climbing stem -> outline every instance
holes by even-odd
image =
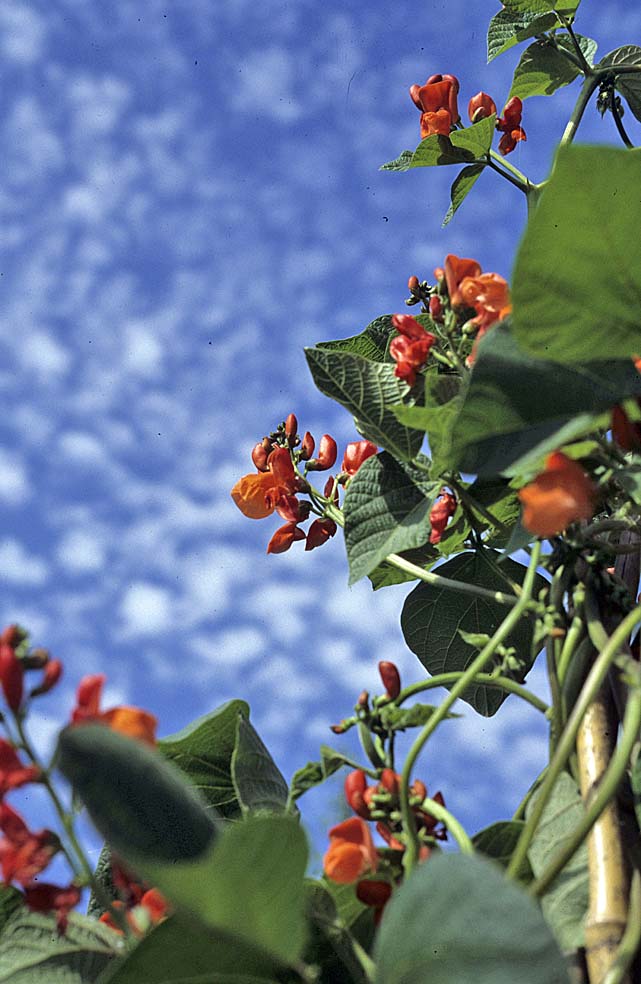
[[[484,686],[502,690],[516,695],[544,714],[548,713],[550,708],[543,700],[520,684],[508,677],[487,673],[477,673],[474,682]],[[429,680],[416,683],[404,688],[393,703],[399,705],[412,696],[437,687],[447,686],[458,681],[465,671],[452,671],[433,676]]]

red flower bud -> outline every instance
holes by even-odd
[[[18,625],[13,624],[4,628],[4,629],[0,635],[0,645],[7,645],[13,648],[16,648],[24,638],[24,634]]]
[[[338,724],[330,725],[330,729],[333,733],[338,735],[341,734],[345,734],[346,728],[342,723]]]
[[[290,523],[296,523],[304,521],[308,518],[311,510],[311,503],[304,501],[299,501],[295,495],[282,494],[278,499],[276,503],[276,510],[281,517]]]
[[[433,505],[429,515],[431,530],[429,542],[432,544],[438,544],[441,540],[444,532],[450,519],[456,511],[457,503],[455,496],[446,491],[442,491],[440,496]]]
[[[337,458],[337,445],[335,440],[329,434],[324,434],[320,441],[318,454],[316,458],[309,461],[307,466],[309,470],[326,470],[333,467]]]
[[[431,295],[429,302],[429,313],[435,322],[440,323],[443,321],[443,307],[441,299],[438,295]]]
[[[324,544],[327,540],[335,535],[337,528],[336,523],[329,518],[315,520],[311,525],[308,531],[305,549],[307,551],[314,549]]]
[[[252,461],[259,472],[266,472],[269,470],[267,461],[270,451],[266,450],[264,446],[264,442],[259,442],[254,447],[251,454]]]
[[[366,459],[378,453],[378,447],[372,442],[365,440],[348,443],[346,448],[341,468],[343,472],[347,473],[350,477],[354,476]]]
[[[415,796],[420,797],[422,801],[427,795],[427,788],[424,783],[420,780],[415,780],[410,787],[410,792]]]
[[[473,124],[496,113],[497,112],[495,103],[487,93],[482,91],[473,96],[468,105],[468,115]]]
[[[291,413],[287,416],[285,423],[285,434],[290,444],[295,440],[298,430],[298,422],[295,414]]]
[[[295,522],[289,522],[276,530],[269,542],[267,548],[267,554],[273,553],[276,554],[286,552],[295,541],[305,539],[305,532],[297,526]]]
[[[394,796],[398,796],[400,785],[401,777],[391,769],[386,768],[381,772],[380,784],[385,790]]]
[[[378,664],[379,673],[383,684],[389,697],[393,700],[399,695],[401,688],[401,681],[398,669],[394,663],[389,661],[380,661]]]
[[[339,498],[338,485],[333,477],[329,477],[325,485],[323,493],[326,498],[332,498],[335,503],[338,504]]]
[[[408,280],[407,286],[411,293],[415,293],[419,288],[419,281],[417,276],[410,276]]]
[[[391,896],[392,890],[391,886],[388,882],[363,880],[358,883],[356,889],[357,898],[365,905],[378,909],[382,909],[385,905]]]
[[[24,670],[21,662],[16,656],[14,650],[9,644],[0,645],[0,680],[7,704],[12,711],[17,712],[22,702],[23,692],[23,682]]]
[[[641,423],[630,419],[622,406],[615,406],[612,411],[611,422],[612,436],[616,443],[625,451],[641,451]],[[641,399],[637,401],[641,408]]]
[[[30,696],[33,697],[44,694],[51,690],[57,683],[61,677],[63,670],[63,663],[59,660],[55,659],[49,661],[45,666],[42,680],[40,684],[31,690]]]
[[[370,816],[369,809],[365,803],[364,799],[364,795],[368,787],[366,775],[363,770],[354,770],[347,775],[344,785],[345,798],[351,809],[358,815],[367,820]]]
[[[306,461],[310,459],[314,452],[315,444],[314,438],[308,430],[302,440],[300,450],[300,460]]]

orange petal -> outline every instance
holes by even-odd
[[[148,712],[135,707],[125,706],[118,706],[101,714],[98,718],[113,730],[132,738],[154,746],[156,741],[157,718]]]
[[[275,505],[267,506],[265,500],[266,494],[274,489],[276,485],[274,475],[270,472],[260,472],[242,476],[230,492],[237,506],[246,517],[254,519],[265,518],[274,511]]]
[[[596,487],[577,462],[569,458],[561,452],[556,452],[547,456],[545,470],[531,483],[520,490],[518,494],[524,507],[523,516],[523,525],[538,536],[547,537],[561,533],[571,522],[590,519],[594,512],[596,492]]]
[[[323,866],[326,876],[331,880],[341,884],[349,884],[354,882],[370,868],[361,848],[355,844],[344,841],[334,841],[330,846],[324,857]]]

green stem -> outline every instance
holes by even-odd
[[[569,145],[573,141],[582,118],[589,101],[599,84],[599,80],[597,75],[591,74],[586,76],[578,97],[577,102],[560,141],[559,146],[564,146]]]
[[[623,124],[620,113],[617,107],[615,90],[612,88],[609,95],[609,107],[615,123],[615,125],[624,145],[629,149],[634,149],[634,146],[627,133]]]
[[[462,854],[474,854],[475,850],[472,842],[469,836],[461,824],[451,812],[438,802],[428,797],[426,797],[421,804],[420,809],[431,815],[437,820],[443,823],[451,834],[459,847]]]
[[[625,931],[622,937],[613,962],[601,984],[623,984],[637,952],[641,939],[641,875],[637,869],[632,874],[628,911],[628,918]]]
[[[590,77],[593,73],[593,68],[589,65],[578,40],[575,34],[571,23],[568,18],[561,13],[556,12],[559,19],[567,30],[575,50],[578,61],[578,66],[582,72],[586,77]],[[568,56],[569,52],[558,45],[557,50]]]
[[[520,180],[513,176],[505,170],[497,165],[492,159],[488,157],[487,163],[489,167],[525,194],[527,194],[527,186]]]
[[[516,695],[524,700],[543,714],[547,714],[550,709],[546,703],[536,695],[510,678],[486,673],[477,673],[474,681],[485,686],[503,690]],[[402,690],[394,703],[400,706],[408,698],[417,694],[437,687],[446,686],[452,683],[456,683],[465,671],[452,671],[437,675],[425,681],[410,685]]]
[[[562,698],[558,675],[555,648],[555,640],[549,638],[545,647],[547,672],[552,698],[550,738],[550,753],[552,753],[555,747],[562,730],[563,721],[562,714]]]
[[[546,765],[531,785],[525,794],[514,812],[512,819],[516,820],[523,819],[527,805],[533,795],[540,786],[545,776],[547,769]]]
[[[127,937],[132,933],[124,912],[113,906],[113,900],[95,876],[75,832],[72,817],[63,805],[53,784],[49,773],[40,760],[24,728],[23,721],[16,713],[14,719],[23,749],[32,762],[41,772],[41,781],[48,793],[72,851],[62,843],[62,850],[76,878],[89,885],[93,893],[105,910],[109,912],[113,920]]]
[[[583,635],[584,629],[583,619],[577,614],[573,620],[567,633],[560,654],[557,667],[557,673],[560,684],[563,685],[574,652]]]
[[[532,185],[527,176],[514,165],[504,157],[492,149],[490,149],[489,156],[493,162],[502,165],[500,166],[510,172],[520,183],[522,185],[526,187]]]
[[[350,942],[356,956],[360,963],[367,980],[371,984],[375,981],[376,975],[376,964],[364,948],[357,940],[354,934],[350,934]]]
[[[631,632],[641,621],[641,606],[638,606],[622,620],[595,661],[588,675],[549,764],[546,776],[535,804],[518,841],[507,871],[508,876],[515,877],[525,859],[533,837],[557,779],[574,749],[576,739],[583,717],[599,690],[608,672],[610,666],[625,645]]]
[[[410,874],[417,863],[420,845],[417,834],[415,821],[409,800],[409,787],[410,779],[416,760],[430,736],[444,719],[455,702],[465,691],[492,658],[497,648],[513,630],[528,607],[534,586],[536,573],[541,551],[541,542],[537,541],[533,549],[528,568],[523,584],[523,593],[486,645],[454,685],[449,695],[430,718],[413,743],[405,762],[401,776],[400,802],[404,829],[407,837],[407,841],[403,864],[406,874]]]
[[[627,675],[634,673],[636,680],[628,692],[628,699],[622,729],[622,735],[610,762],[598,786],[598,791],[587,809],[583,818],[561,850],[557,853],[541,875],[530,887],[529,891],[536,896],[543,895],[578,849],[618,789],[628,766],[632,750],[638,736],[641,725],[641,669],[637,663],[632,660],[627,660]]]

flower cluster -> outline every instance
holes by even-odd
[[[417,370],[423,368],[427,360],[430,350],[436,341],[436,336],[429,332],[411,315],[395,314],[392,318],[392,325],[400,333],[391,340],[389,348],[390,355],[396,362],[395,375],[405,381],[409,386],[413,386],[416,380]]]
[[[531,532],[540,537],[551,537],[564,531],[570,523],[580,520],[589,520],[594,513],[597,491],[596,486],[578,463],[561,452],[555,452],[547,456],[544,470],[530,483],[520,489],[518,496],[524,507],[522,521],[524,526]]]
[[[121,913],[131,931],[138,936],[142,935],[165,918],[169,910],[169,905],[157,888],[150,888],[137,880],[122,864],[119,860],[111,859],[111,876],[113,887],[119,897],[112,902],[112,908],[117,913]],[[113,912],[105,911],[98,920],[106,925],[121,935],[124,929],[115,921]]]
[[[330,470],[335,465],[338,453],[336,441],[327,433],[319,441],[318,453],[314,455],[316,444],[313,435],[307,430],[301,439],[298,433],[298,423],[295,415],[291,412],[277,430],[256,444],[252,452],[252,459],[257,471],[241,477],[231,491],[234,502],[244,515],[253,519],[262,519],[276,512],[285,522],[273,535],[267,546],[267,553],[282,553],[290,549],[294,542],[304,540],[307,551],[317,548],[336,534],[336,522],[325,513],[329,506],[339,506],[339,486],[346,484],[366,459],[379,449],[369,441],[353,442],[347,446],[339,475],[328,478],[321,495],[306,479],[309,472]],[[308,520],[312,511],[318,515],[306,532],[299,525]],[[308,495],[309,499],[299,499],[300,494]]]
[[[48,650],[29,647],[27,633],[17,625],[9,625],[0,634],[0,683],[9,714],[0,718],[10,740],[0,737],[0,866],[4,885],[12,884],[20,889],[25,905],[34,912],[55,912],[59,934],[65,932],[70,912],[81,899],[81,885],[72,880],[70,884],[61,886],[41,881],[39,877],[58,853],[66,851],[58,835],[47,828],[37,831],[31,830],[23,818],[5,799],[7,793],[31,783],[49,783],[48,775],[38,762],[27,740],[24,724],[30,701],[47,693],[56,685],[62,675],[63,667],[60,660],[51,659]],[[155,744],[156,718],[139,708],[121,706],[100,712],[100,693],[105,680],[104,675],[86,676],[80,683],[70,723],[75,726],[88,722],[99,723],[139,740]],[[40,672],[40,680],[27,693],[24,678],[30,672]],[[19,749],[30,761],[22,761]]]
[[[522,117],[522,101],[516,96],[508,100],[503,110],[503,115],[497,118],[495,129],[503,134],[499,142],[499,152],[504,156],[513,151],[518,141],[526,141],[527,138],[524,129],[520,126]],[[496,105],[491,97],[485,92],[478,92],[470,101],[468,105],[468,115],[473,124],[485,118],[497,113]]]

